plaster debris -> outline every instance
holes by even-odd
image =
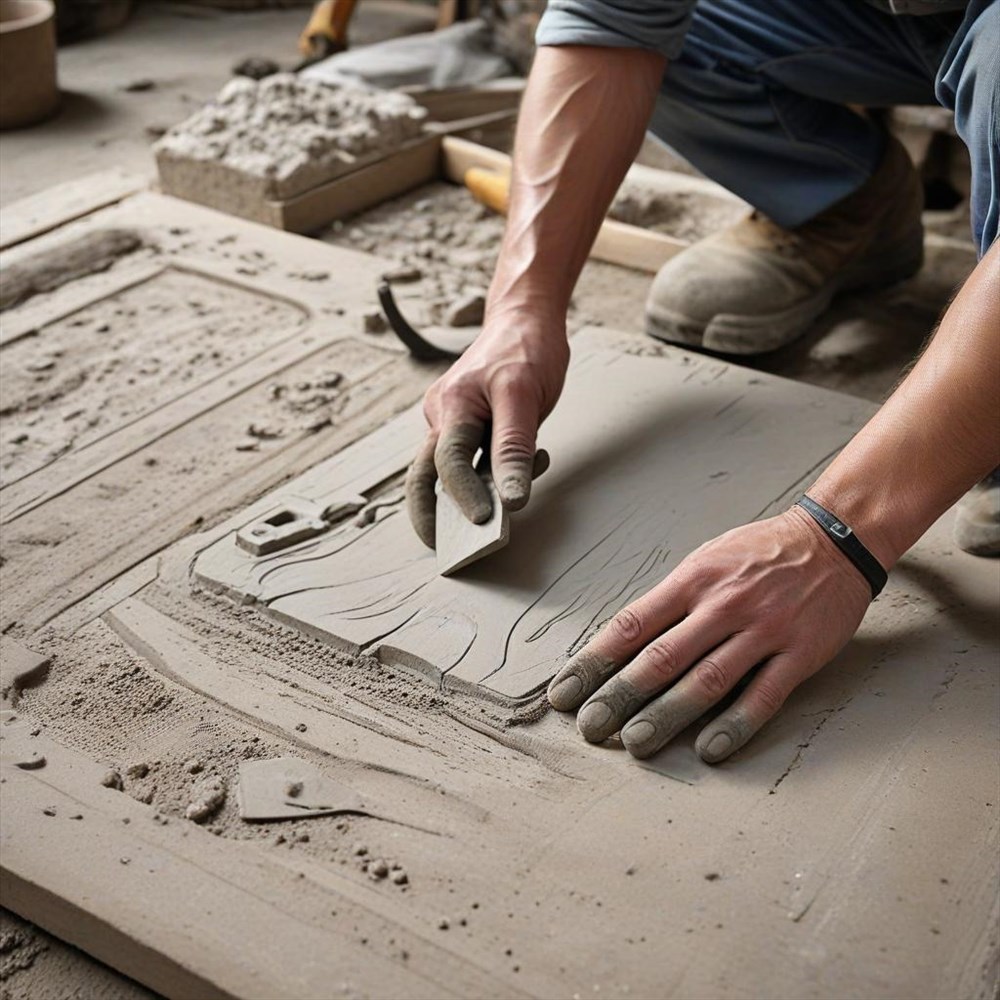
[[[272,59],[259,56],[248,56],[233,65],[232,72],[235,76],[241,76],[256,80],[260,80],[266,77],[280,73],[281,69],[280,65]]]
[[[12,706],[16,706],[22,691],[40,684],[48,677],[50,666],[49,657],[29,649],[10,637],[2,636],[0,640],[0,698]]]
[[[148,763],[144,762],[134,762],[129,765],[126,770],[126,774],[129,778],[138,779],[146,777],[150,770]]]
[[[387,272],[383,276],[384,280],[392,283],[399,284],[415,282],[421,280],[423,273],[421,269],[415,266],[410,266],[402,265]]]
[[[19,759],[14,762],[16,767],[25,770],[34,770],[42,768],[46,765],[47,761],[44,755],[38,753],[34,753],[29,756]]]
[[[202,780],[195,788],[195,796],[185,811],[185,817],[197,823],[203,823],[218,811],[225,801],[227,792],[225,782],[221,778],[211,777]]]
[[[478,325],[483,322],[486,300],[483,291],[476,291],[468,294],[453,304],[449,309],[445,317],[447,324],[453,327],[462,327]]]
[[[100,783],[105,787],[121,791],[124,787],[123,779],[119,772],[113,769],[109,769],[103,776]]]
[[[173,161],[219,165],[260,181],[265,196],[277,199],[290,198],[328,180],[361,162],[393,151],[421,134],[427,111],[403,93],[315,81],[289,73],[277,73],[258,81],[243,76],[232,79],[212,102],[170,130],[153,146],[162,170]]]
[[[0,982],[5,983],[17,974],[31,968],[37,957],[47,950],[48,946],[41,932],[29,925],[25,924],[17,928],[5,928],[0,935]],[[5,923],[13,919],[3,910],[3,916]],[[7,993],[6,986],[2,994],[6,999]]]
[[[378,334],[386,332],[388,329],[387,321],[380,311],[374,310],[364,313],[362,318],[363,326],[363,332],[369,334]]]
[[[693,191],[654,191],[634,182],[626,181],[616,196],[608,213],[610,218],[693,242],[736,223],[747,214],[747,206],[738,200],[717,197]]]

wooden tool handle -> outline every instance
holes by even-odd
[[[506,214],[509,201],[509,176],[495,171],[478,167],[471,167],[465,172],[464,183],[473,196],[478,201],[500,214]]]

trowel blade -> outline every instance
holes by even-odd
[[[438,488],[436,508],[436,538],[437,568],[440,575],[447,576],[508,545],[510,532],[508,513],[501,503],[491,476],[485,475],[483,480],[489,490],[493,507],[493,514],[485,524],[477,525],[468,520],[446,492]]]

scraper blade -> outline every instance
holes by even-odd
[[[447,576],[506,546],[509,541],[509,515],[501,503],[491,476],[487,474],[482,477],[491,497],[493,512],[489,520],[479,526],[469,521],[439,483],[437,489],[436,520],[436,541],[437,567],[440,575]]]

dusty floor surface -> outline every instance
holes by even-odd
[[[49,935],[34,925],[5,910],[0,910],[0,1000],[154,1000],[155,995],[137,983]]]
[[[777,352],[739,360],[751,367],[881,402],[918,353],[950,297],[976,263],[971,243],[936,235],[940,226],[952,226],[963,210],[952,213],[926,213],[928,234],[925,266],[913,279],[886,290],[841,296],[801,339]],[[503,231],[503,220],[475,202],[464,189],[441,183],[427,186],[330,228],[319,237],[333,244],[380,254],[421,275],[421,281],[399,285],[395,295],[413,325],[442,324],[451,304],[488,287]],[[592,260],[587,263],[572,298],[568,321],[571,332],[584,326],[602,325],[635,330],[643,329],[645,300],[653,276]],[[693,232],[705,235],[732,222],[734,211],[728,206],[695,196],[674,203],[672,212],[660,215],[655,229],[684,238]]]
[[[31,337],[6,349],[0,380],[0,462],[5,480],[33,472],[129,421],[167,386],[200,372],[229,367],[266,345],[266,327],[245,320],[264,316],[252,295],[210,284],[198,294],[177,295],[168,278],[150,290],[121,292],[110,313],[81,313],[48,327],[43,347]],[[30,130],[5,134],[0,147],[0,205],[109,164],[152,174],[149,144],[161,130],[191,112],[217,91],[235,60],[254,53],[291,63],[304,11],[295,9],[234,16],[173,4],[147,3],[120,33],[60,50],[60,76],[66,97],[58,118]],[[240,760],[284,751],[282,744],[156,679],[106,622],[98,618],[76,635],[72,644],[53,635],[50,648],[56,655],[53,678],[30,699],[53,733],[101,756],[122,773],[128,795],[153,801],[164,822],[181,822],[201,780],[216,775],[229,785]],[[918,277],[888,292],[843,298],[800,343],[756,363],[760,368],[880,401],[923,342],[938,312],[973,261],[960,240],[930,242],[927,266]],[[458,189],[435,184],[329,231],[323,239],[413,265],[423,273],[420,282],[399,287],[399,297],[416,324],[438,322],[454,299],[487,286],[502,225]],[[203,595],[182,607],[168,589],[155,588],[144,597],[203,637],[222,656],[226,647],[248,642],[260,662],[278,663],[293,650],[300,670],[319,678],[335,677],[362,704],[396,703],[409,722],[462,710],[376,664],[342,657],[307,639],[292,639],[245,610]],[[43,997],[139,1000],[148,992],[9,914],[0,915],[0,998],[15,1000]],[[225,453],[249,457],[276,450],[305,426],[353,412],[336,384],[346,366],[334,356],[325,367],[261,388],[267,420],[255,422],[246,414],[225,427]],[[373,855],[396,861],[395,841],[371,820],[316,819],[280,833],[239,823],[231,797],[208,820],[221,836],[258,839],[278,851],[336,859],[359,874]],[[640,329],[649,276],[591,261],[575,294],[569,324]],[[406,18],[427,19],[399,3],[383,17],[378,4],[366,0],[354,28],[358,42],[398,29]],[[471,896],[449,905],[455,886],[433,884],[432,864],[415,874],[456,931],[481,902]],[[86,509],[17,542],[15,560],[56,550]],[[184,480],[206,476],[190,453],[178,459],[147,453],[143,460]],[[660,227],[683,236],[699,229],[682,211]],[[269,322],[294,329],[294,308],[273,304]],[[101,484],[91,502],[90,515],[116,496],[116,485]],[[108,706],[106,691],[113,691],[134,710],[125,720]],[[149,334],[140,352],[126,334],[136,322]],[[950,235],[962,226],[953,216],[937,221]],[[229,336],[236,329],[259,332],[261,342]],[[248,259],[239,266],[265,271],[275,265]],[[128,84],[152,78],[152,88],[128,91]],[[566,906],[601,905],[591,894]],[[150,748],[139,760],[133,748],[143,743]],[[360,369],[370,362],[367,355],[350,362]],[[524,720],[495,718],[500,728]],[[508,945],[500,939],[490,944],[501,954]],[[152,254],[143,246],[135,261]],[[904,615],[909,597],[898,597]]]

